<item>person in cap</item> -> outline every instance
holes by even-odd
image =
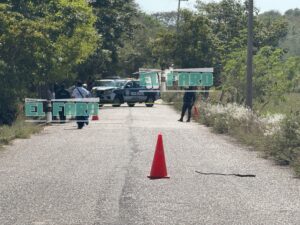
[[[178,121],[181,122],[183,122],[183,119],[186,113],[187,110],[188,112],[188,118],[186,122],[190,122],[191,120],[192,113],[192,109],[196,100],[196,97],[195,88],[191,86],[187,89],[186,90],[183,99],[183,103],[181,117]]]
[[[65,89],[65,85],[63,84],[62,83],[56,92],[55,97],[56,95],[56,99],[62,100],[63,99],[67,99],[71,98],[71,96],[69,92]],[[66,119],[65,113],[64,111],[64,107],[59,113],[60,121],[61,123],[65,123]]]
[[[75,89],[73,90],[72,97],[76,99],[80,99],[89,98],[90,96],[90,92],[86,89],[83,86],[83,82],[79,80],[76,85]],[[82,129],[86,123],[87,126],[89,122],[88,123],[89,116],[87,115],[85,116],[78,116],[76,117],[78,128],[78,129]]]

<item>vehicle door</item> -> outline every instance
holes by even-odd
[[[128,81],[124,87],[124,101],[127,102],[134,102],[135,96],[136,95],[132,94],[133,90],[132,92],[133,88],[133,81],[129,81],[129,83]]]
[[[139,81],[134,81],[133,84],[133,93],[136,97],[136,101],[139,102],[145,102],[147,98],[147,88],[142,86],[141,86]]]

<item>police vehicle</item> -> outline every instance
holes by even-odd
[[[151,88],[145,86],[141,86],[139,80],[130,80],[125,83],[125,84],[120,90],[116,90],[116,93],[118,93],[121,101],[122,103],[126,103],[130,107],[134,107],[136,103],[145,103],[147,107],[153,107],[155,101],[159,99],[160,97],[160,93],[159,89]]]
[[[126,81],[127,80],[123,80],[117,79],[118,80],[112,79],[102,79],[104,80],[99,80],[95,81],[94,87],[92,89],[92,95],[100,99],[100,106],[103,106],[103,104],[113,104],[118,105],[120,104],[119,99],[115,91],[122,88],[125,85]]]
[[[119,107],[126,102],[129,107],[134,107],[138,103],[145,103],[147,107],[153,107],[155,101],[160,98],[160,94],[159,89],[149,88],[144,86],[140,86],[140,82],[137,80],[101,80],[101,86],[93,87],[93,95],[100,98],[100,105],[107,104],[111,104],[115,107]]]

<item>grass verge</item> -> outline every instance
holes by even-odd
[[[42,130],[42,126],[31,123],[27,123],[22,119],[17,119],[12,126],[0,126],[0,146],[9,144],[12,140],[19,138],[24,139],[28,138],[33,134],[37,133]]]

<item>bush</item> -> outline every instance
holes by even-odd
[[[6,75],[9,74],[7,69],[7,65],[1,60],[0,61],[0,81],[1,85],[0,92],[0,125],[6,124],[7,125],[12,125],[13,121],[16,119],[17,115],[17,94],[15,90],[14,89],[15,81],[11,75],[10,76]]]
[[[293,167],[297,175],[300,177],[300,157],[299,155],[295,161],[294,160]],[[300,151],[299,148],[298,151]]]
[[[227,117],[226,119],[227,115],[225,113],[221,113],[217,115],[216,115],[214,119],[213,126],[214,132],[215,130],[218,134],[219,133],[223,134],[228,133],[229,129],[229,125]]]
[[[6,94],[3,93],[3,91],[0,91],[0,125],[12,125],[12,124],[15,120],[17,116],[18,111],[17,108],[17,104],[15,98],[11,97],[7,97]]]
[[[181,110],[182,106],[182,102],[183,94],[173,93],[163,93],[161,97],[163,101],[173,103],[175,108],[175,109],[180,110]]]
[[[203,104],[200,108],[200,122],[207,126],[213,127],[214,132],[225,134],[228,133],[244,143],[253,146],[258,150],[262,151],[266,157],[270,157],[281,165],[290,165],[295,169],[296,174],[300,176],[300,115],[296,114],[285,116],[281,114],[268,115],[264,116],[259,116],[248,109],[236,104],[220,105]]]
[[[282,122],[280,130],[274,135],[270,138],[269,143],[269,148],[268,150],[270,155],[278,162],[283,165],[291,165],[299,168],[300,164],[299,165],[300,153],[300,116],[296,114],[293,114],[285,118]]]

